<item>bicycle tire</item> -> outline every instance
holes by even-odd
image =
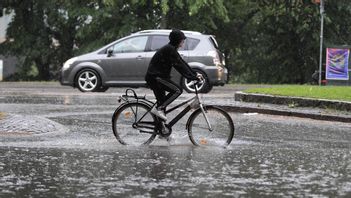
[[[151,106],[143,103],[133,102],[131,103],[127,103],[123,104],[118,108],[115,111],[112,117],[112,126],[113,132],[116,138],[121,144],[126,145],[148,145],[154,140],[156,136],[155,129],[149,133],[144,133],[140,132],[140,129],[134,128],[133,125],[135,123],[151,108]],[[149,113],[142,119],[151,123],[155,123],[156,119],[155,116]]]
[[[233,121],[228,113],[218,107],[214,106],[203,106],[204,110],[207,117],[212,127],[212,132],[209,128],[205,118],[200,108],[196,110],[189,118],[187,126],[188,132],[189,137],[192,143],[197,146],[228,146],[231,142],[234,136],[234,131],[235,129]]]

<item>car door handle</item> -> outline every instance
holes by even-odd
[[[187,57],[183,54],[180,54],[181,57]]]
[[[144,57],[140,55],[135,58],[138,60],[142,60],[143,58]]]

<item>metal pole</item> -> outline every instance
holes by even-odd
[[[3,60],[0,59],[0,81],[4,80],[3,79]]]
[[[320,0],[320,9],[321,21],[320,38],[320,52],[319,69],[319,86],[321,85],[322,69],[322,61],[323,45],[323,31],[324,15],[324,0]]]

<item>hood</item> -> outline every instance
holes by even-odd
[[[170,44],[177,47],[179,45],[182,40],[186,39],[186,37],[183,32],[177,29],[173,29],[169,35]]]

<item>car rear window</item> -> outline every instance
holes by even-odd
[[[188,50],[194,50],[199,43],[200,41],[199,39],[187,38],[186,41],[186,45]]]
[[[156,51],[165,45],[169,42],[169,40],[168,36],[162,35],[155,35],[157,36],[152,36],[150,48],[151,51]],[[199,44],[200,40],[198,39],[191,38],[187,38],[183,47],[179,49],[180,51],[185,50],[191,50],[195,49],[195,47]]]

